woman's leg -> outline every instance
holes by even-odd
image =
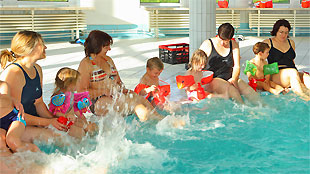
[[[300,72],[299,71],[299,75],[302,82],[309,90],[310,88],[310,75],[306,73]]]
[[[220,78],[215,78],[207,85],[206,86],[206,90],[211,92],[212,93],[217,93],[217,94],[226,96],[238,102],[239,103],[244,103],[242,99],[238,90],[232,85],[228,82]]]
[[[300,78],[299,74],[296,69],[292,68],[288,68],[280,70],[278,74],[275,74],[271,76],[273,81],[278,84],[285,88],[290,87],[292,88],[293,92],[302,97],[303,99],[308,100],[310,99],[310,95],[309,90],[302,82]]]
[[[22,141],[31,143],[35,140],[44,141],[42,142],[47,142],[51,139],[53,139],[59,146],[63,146],[64,144],[64,143],[61,139],[60,134],[55,133],[53,130],[46,128],[31,126],[26,126],[25,130],[21,138],[22,140]]]
[[[8,145],[13,152],[21,151],[25,151],[29,150],[33,152],[35,152],[40,151],[38,147],[35,145],[31,143],[22,142],[21,140],[21,136],[23,135],[25,129],[25,125],[22,123],[18,121],[13,121],[10,126],[7,133],[6,140],[7,145]]]
[[[12,153],[7,146],[6,141],[6,132],[7,134],[6,130],[0,128],[0,157],[8,156],[12,155]]]
[[[241,79],[238,80],[238,85],[240,93],[246,97],[250,102],[257,104],[262,103],[261,97],[260,97],[259,93],[258,93],[251,87]]]

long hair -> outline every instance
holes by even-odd
[[[0,58],[1,66],[2,68],[6,68],[5,67],[8,62],[12,62],[19,58],[23,56],[29,55],[34,49],[35,47],[39,42],[43,44],[44,42],[40,34],[36,32],[24,30],[25,31],[19,31],[13,38],[11,42],[11,51],[7,50],[3,50],[2,49]]]

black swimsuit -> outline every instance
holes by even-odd
[[[212,47],[211,53],[209,57],[208,65],[207,70],[211,71],[215,72],[214,73],[213,77],[221,78],[225,80],[227,80],[231,78],[232,77],[233,67],[234,66],[232,50],[232,43],[230,40],[230,51],[228,55],[224,57],[218,54],[211,39],[209,39],[211,43]]]
[[[35,105],[34,104],[36,99],[40,98],[42,95],[42,91],[39,73],[35,67],[36,75],[34,79],[31,79],[25,71],[19,64],[15,63],[12,64],[16,65],[23,71],[25,79],[25,85],[23,88],[21,98],[21,102],[23,105],[25,114],[26,113],[34,116],[38,116]]]
[[[290,46],[290,47],[288,51],[284,53],[277,49],[273,47],[272,39],[270,38],[269,38],[271,46],[271,48],[269,52],[269,55],[267,59],[269,64],[276,62],[278,62],[278,65],[286,65],[283,67],[280,66],[279,69],[289,68],[293,68],[297,69],[294,62],[293,63],[294,58],[295,60],[296,54],[294,50],[291,45],[290,41],[288,38],[288,42]]]

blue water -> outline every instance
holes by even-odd
[[[41,163],[61,173],[101,172],[105,169],[110,173],[227,173],[310,173],[310,102],[306,102],[289,93],[290,94],[277,96],[271,95],[261,95],[267,106],[260,106],[240,105],[228,100],[216,99],[206,100],[196,104],[187,104],[179,105],[173,113],[164,112],[167,117],[158,123],[154,122],[140,123],[135,116],[130,116],[124,119],[112,114],[99,121],[101,130],[97,136],[87,138],[79,144],[74,143],[69,147],[62,147],[40,144],[41,149],[47,154],[41,158]],[[171,123],[181,119],[187,123],[184,127],[174,127]]]

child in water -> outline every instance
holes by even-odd
[[[193,54],[190,60],[189,64],[189,68],[186,73],[187,76],[192,75],[194,79],[195,83],[192,85],[186,88],[186,92],[189,100],[196,101],[198,101],[205,98],[213,98],[217,97],[222,98],[230,98],[226,95],[213,93],[210,92],[214,92],[212,90],[208,90],[210,83],[217,80],[213,79],[207,84],[202,83],[204,76],[203,70],[208,60],[207,56],[203,50],[197,49]],[[202,85],[207,85],[203,87],[202,86]]]
[[[272,81],[270,81],[270,74],[266,75],[264,75],[264,66],[268,64],[266,60],[269,54],[270,47],[267,43],[259,42],[253,46],[253,51],[255,55],[255,57],[249,61],[256,67],[255,70],[257,72],[246,72],[247,75],[249,80],[249,84],[254,90],[258,89],[267,91],[276,95],[280,94],[282,92],[287,94],[288,90],[277,84]]]
[[[98,128],[96,124],[88,122],[85,117],[83,113],[87,112],[90,105],[91,105],[88,93],[89,92],[75,93],[77,84],[79,80],[79,72],[73,69],[65,67],[60,69],[56,74],[55,83],[56,88],[55,88],[49,105],[49,109],[52,113],[58,117],[58,121],[63,123],[67,125],[69,130],[69,135],[80,139],[85,136],[86,132],[93,134]]]
[[[157,104],[164,104],[165,102],[165,97],[169,95],[170,93],[170,85],[164,85],[160,86],[160,81],[164,83],[166,83],[160,80],[159,81],[159,76],[163,70],[164,69],[164,65],[162,61],[158,57],[154,57],[147,60],[146,71],[146,73],[141,77],[140,82],[136,87],[134,91],[138,94],[146,97],[147,100],[151,102],[154,107],[159,105]]]
[[[11,154],[10,150],[14,152],[21,151],[25,151],[29,150],[33,152],[41,151],[35,144],[23,142],[21,138],[25,130],[26,122],[23,117],[23,108],[22,104],[15,101],[10,95],[10,90],[6,82],[0,81],[0,138],[0,156],[7,156]],[[10,148],[8,150],[7,146]]]

